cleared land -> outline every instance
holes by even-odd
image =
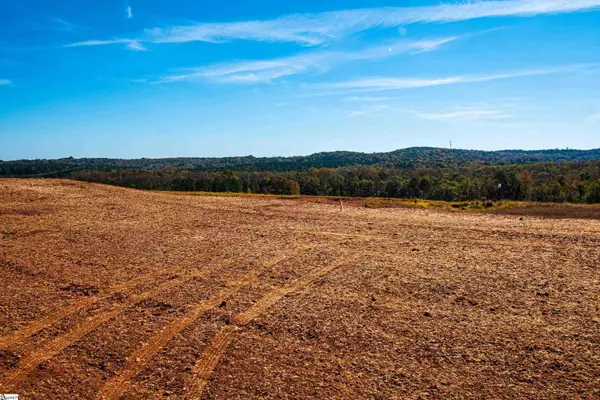
[[[339,201],[343,200],[344,206],[371,208],[375,209],[384,208],[406,208],[428,210],[460,212],[481,212],[493,214],[528,216],[546,218],[596,219],[600,220],[600,204],[562,203],[513,201],[509,200],[488,201],[449,202],[433,200],[411,199],[371,197],[370,198],[321,196],[277,195],[263,194],[208,192],[155,191],[159,193],[177,195],[231,197],[255,197],[271,199],[285,199],[322,204],[339,205]]]
[[[342,213],[336,203],[253,197],[176,196],[59,180],[0,180],[0,393],[19,393],[22,398],[197,399],[318,399],[517,398],[543,399],[600,398],[600,221],[588,219],[554,219],[403,208],[346,207]]]

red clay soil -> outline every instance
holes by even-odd
[[[60,180],[5,180],[0,180],[0,393],[18,393],[21,399],[575,399],[600,398],[600,222],[596,220],[556,219],[404,209],[372,209],[349,207],[340,212],[339,205],[267,198],[177,196]]]

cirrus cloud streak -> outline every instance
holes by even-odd
[[[198,80],[203,78],[222,83],[252,83],[271,82],[279,78],[303,73],[328,71],[336,66],[353,61],[382,59],[402,54],[411,53],[415,54],[424,52],[433,51],[444,45],[460,39],[461,37],[454,36],[414,41],[400,41],[383,46],[375,46],[352,52],[332,51],[321,51],[305,54],[268,60],[251,60],[220,64],[212,66],[189,69],[180,74],[164,76],[153,83],[167,83]]]
[[[309,14],[293,14],[270,20],[247,21],[220,23],[202,23],[145,30],[147,40],[156,43],[179,43],[197,41],[220,43],[235,40],[247,40],[277,42],[295,42],[307,46],[321,45],[363,31],[375,28],[388,28],[417,23],[443,23],[491,17],[528,17],[547,14],[566,13],[589,10],[600,7],[600,0],[505,0],[503,1],[471,1],[467,3],[457,3],[418,7],[393,7],[347,10]]]
[[[597,73],[600,67],[600,64],[577,64],[573,65],[569,65],[536,69],[531,69],[501,73],[481,75],[465,75],[445,77],[427,78],[405,77],[371,77],[341,82],[335,82],[311,85],[311,87],[330,91],[322,94],[326,95],[350,92],[372,92],[394,90],[400,90],[457,84],[484,82],[514,78],[546,75],[566,73]]]
[[[445,23],[492,17],[529,17],[541,15],[590,11],[600,8],[600,0],[497,0],[495,1],[477,1],[416,7],[394,7],[370,8],[308,14],[292,14],[269,20],[260,20],[214,23],[199,22],[191,24],[147,29],[133,39],[119,39],[148,43],[177,43],[196,42],[224,43],[236,40],[247,40],[269,42],[292,42],[307,46],[314,46],[326,44],[366,30],[378,28],[393,28],[416,23]],[[82,45],[102,45],[115,44],[116,40],[95,40],[71,44],[66,47],[74,47]]]

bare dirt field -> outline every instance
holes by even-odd
[[[269,198],[177,196],[60,180],[0,180],[0,393],[19,393],[21,399],[595,399],[600,399],[600,220],[556,219],[398,208],[388,209],[349,207],[340,212],[339,205]]]

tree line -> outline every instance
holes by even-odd
[[[530,164],[549,162],[561,163],[600,160],[600,149],[584,150],[557,149],[553,150],[516,150],[488,151],[419,147],[413,147],[390,152],[366,153],[342,151],[318,153],[306,156],[282,157],[255,157],[251,156],[215,158],[114,159],[104,158],[65,158],[53,160],[28,160],[0,161],[0,176],[33,175],[73,169],[81,169],[107,171],[130,169],[136,170],[165,171],[223,172],[228,170],[254,172],[268,171],[273,172],[303,172],[311,169],[365,166],[406,169],[427,168],[431,169],[469,167],[493,165]]]
[[[69,177],[73,179],[148,190],[195,191],[303,195],[367,197],[414,198],[451,201],[494,200],[510,200],[551,202],[600,203],[600,161],[582,161],[562,164],[551,162],[528,164],[490,165],[476,165],[446,168],[409,168],[366,166],[352,166],[336,168],[313,168],[303,171],[220,171],[166,170],[152,171],[137,169],[100,170],[86,170],[70,172]]]

